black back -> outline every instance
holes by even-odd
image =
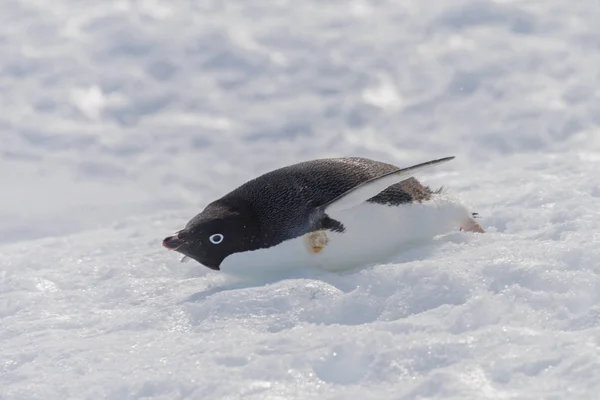
[[[308,216],[311,210],[332,200],[361,183],[384,174],[397,170],[397,166],[364,158],[353,157],[312,160],[284,167],[270,172],[251,180],[221,198],[224,202],[236,199],[242,199],[249,204],[261,226],[265,239],[272,245],[287,239],[303,235],[308,232],[320,229],[343,230],[340,222],[326,219],[318,226],[309,226]],[[368,201],[373,203],[397,205],[425,199],[430,196],[431,191],[412,178],[404,182],[393,185]]]

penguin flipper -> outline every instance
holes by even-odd
[[[392,185],[403,181],[411,177],[416,173],[456,158],[451,156],[422,163],[388,173],[371,179],[356,186],[329,202],[321,206],[314,209],[312,214],[313,220],[321,218],[326,213],[329,215],[352,208],[367,201],[371,198],[377,195]]]

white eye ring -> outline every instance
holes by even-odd
[[[220,244],[224,239],[224,235],[220,234],[214,234],[209,237],[210,242],[214,244]]]

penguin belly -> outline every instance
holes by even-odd
[[[403,250],[439,235],[456,230],[472,217],[466,207],[457,202],[435,195],[430,200],[420,203],[409,203],[397,205],[386,205],[367,202],[335,214],[335,218],[345,226],[345,232],[337,232],[326,230],[311,232],[268,248],[233,254],[224,259],[221,265],[221,271],[228,274],[256,276],[308,268],[313,268],[330,271],[342,271],[368,265],[387,262],[395,255]]]

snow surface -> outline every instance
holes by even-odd
[[[3,0],[0,15],[0,399],[597,399],[600,392],[600,147],[600,35],[600,7],[596,1],[527,0],[215,1],[147,1]],[[483,236],[455,232],[401,254],[393,264],[369,266],[341,274],[305,271],[261,281],[238,281],[190,262],[183,264],[160,243],[211,200],[263,172],[300,160],[343,155],[367,156],[405,166],[453,154],[457,159],[422,178],[427,185],[444,185],[482,216]]]

